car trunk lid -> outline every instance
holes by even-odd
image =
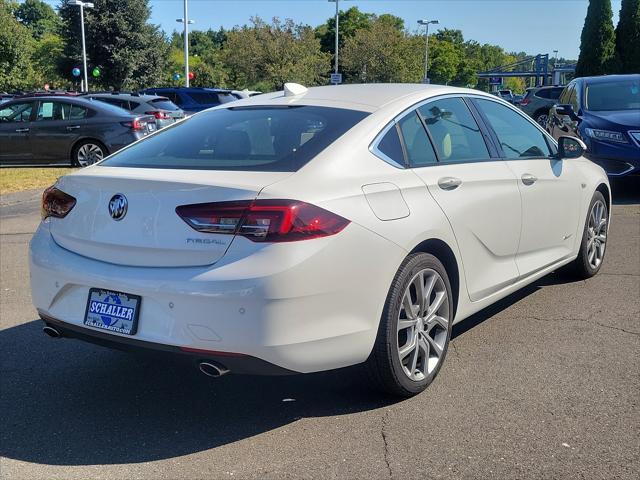
[[[196,266],[213,264],[222,258],[233,239],[233,234],[200,233],[192,228],[177,215],[175,208],[182,205],[211,202],[255,199],[262,188],[292,174],[287,172],[205,171],[107,167],[95,166],[61,178],[56,187],[76,198],[77,202],[72,211],[63,219],[52,218],[50,230],[55,241],[64,248],[84,256],[109,263],[133,266],[166,267]],[[115,218],[112,211],[125,208],[122,203],[110,209],[109,203],[118,195],[125,197],[126,210],[120,218]]]

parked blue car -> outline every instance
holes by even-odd
[[[640,74],[577,78],[569,83],[561,94],[557,104],[550,109],[547,129],[556,139],[563,135],[571,135],[581,138],[587,146],[587,157],[604,168],[609,176],[614,177],[633,175],[640,175]]]
[[[157,95],[169,98],[175,104],[188,114],[192,114],[203,110],[236,100],[236,97],[232,94],[230,90],[222,89],[194,87],[162,87],[160,88],[149,88],[141,91],[141,93],[148,94]]]

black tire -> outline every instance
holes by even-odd
[[[434,255],[423,253],[416,253],[408,256],[401,265],[394,279],[387,297],[380,322],[376,340],[372,351],[365,365],[371,379],[375,386],[395,396],[410,397],[424,391],[437,375],[445,359],[451,335],[453,315],[454,314],[451,287],[447,273],[442,263]],[[431,269],[438,273],[442,279],[446,289],[448,305],[448,327],[446,331],[446,339],[439,361],[431,372],[419,381],[411,380],[404,371],[398,350],[398,322],[404,294],[414,276],[424,269]]]
[[[537,123],[542,127],[546,129],[548,121],[548,111],[540,110],[535,113],[533,117],[536,122]],[[543,116],[545,120],[544,122],[541,121]]]
[[[76,167],[84,167],[92,164],[102,159],[108,155],[108,151],[102,142],[92,139],[86,139],[78,142],[73,148],[71,154],[71,164]],[[90,163],[84,164],[79,158],[79,153],[82,148],[88,145],[93,145],[100,149],[100,158]]]
[[[593,196],[588,209],[584,227],[580,249],[577,258],[569,265],[569,269],[578,279],[587,279],[592,277],[598,273],[603,263],[606,252],[606,240],[605,242],[601,260],[598,265],[594,267],[589,261],[589,220],[595,204],[600,201],[604,208],[604,217],[606,220],[605,231],[608,231],[609,214],[606,200],[601,192],[596,191]]]

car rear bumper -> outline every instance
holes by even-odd
[[[406,254],[400,247],[353,223],[336,236],[287,244],[267,245],[248,257],[233,252],[233,247],[217,264],[201,267],[130,267],[102,262],[73,253],[55,244],[46,223],[41,223],[30,244],[30,269],[33,304],[47,322],[57,322],[76,336],[106,339],[113,345],[141,341],[146,346],[161,346],[173,350],[196,349],[226,355],[242,354],[293,372],[310,372],[334,369],[363,362],[371,351],[377,332],[379,320],[389,287],[398,266]],[[110,332],[83,325],[89,288],[100,288],[142,296],[137,333],[132,336]]]
[[[214,362],[234,373],[261,375],[288,375],[298,373],[269,363],[249,355],[181,348],[177,346],[167,345],[140,340],[133,337],[129,338],[74,325],[49,316],[41,312],[38,312],[41,319],[48,326],[53,328],[60,333],[61,338],[77,339],[86,342],[118,350],[139,354],[156,356],[171,357],[177,362],[187,362],[196,365],[202,362]]]

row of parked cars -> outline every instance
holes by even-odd
[[[20,95],[4,95],[0,100],[0,165],[31,164],[70,163],[76,166],[85,166],[97,162],[109,154],[131,143],[196,112],[261,93],[257,92],[204,88],[151,88],[138,92],[126,93],[114,92],[79,94],[75,92],[42,92]]]
[[[518,106],[551,134],[555,138],[568,135],[580,138],[587,146],[587,157],[604,168],[610,177],[618,177],[630,175],[640,175],[640,75],[614,75],[578,78],[572,81],[566,86],[546,86],[529,88],[521,99],[509,90],[499,90],[494,94]]]

